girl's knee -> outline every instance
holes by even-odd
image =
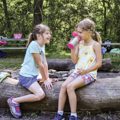
[[[74,91],[75,90],[73,85],[72,84],[68,84],[67,87],[67,92]]]
[[[45,98],[45,93],[43,92],[41,96],[42,99]]]
[[[67,88],[67,86],[64,82],[61,87],[61,90],[66,90]]]
[[[42,93],[38,93],[35,95],[35,99],[38,101],[42,100],[45,96],[45,93],[43,91]]]

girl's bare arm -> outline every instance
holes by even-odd
[[[44,80],[47,80],[48,78],[48,76],[47,76],[45,68],[43,63],[42,62],[41,57],[40,59],[40,54],[38,53],[32,53],[33,57],[35,61],[38,66],[38,68],[42,76],[43,81]]]
[[[94,52],[95,50],[96,58],[96,64],[92,67],[88,69],[87,70],[88,73],[92,71],[97,70],[100,66],[101,68],[102,63],[102,59],[101,46],[100,44],[96,42],[93,46]]]
[[[45,54],[44,57],[44,64],[45,72],[48,79],[49,77],[48,69],[48,65]]]
[[[73,49],[71,49],[71,58],[73,63],[76,64],[78,60],[78,55],[79,49],[79,45],[78,45]]]

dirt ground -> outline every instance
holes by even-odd
[[[33,112],[26,112],[22,114],[24,115],[20,118],[18,119],[21,120],[51,120],[53,118],[53,114],[47,113]],[[11,112],[7,109],[8,110],[4,109],[0,109],[0,120],[19,120],[15,118],[13,118],[13,116],[9,113]]]
[[[85,111],[81,111],[80,116],[79,114],[79,119],[82,120],[120,120],[120,111],[114,111],[110,112],[112,111],[106,112],[93,112]],[[24,114],[23,112],[23,117],[19,119],[20,120],[52,120],[54,116],[54,114],[52,113],[45,113],[35,112],[37,113],[31,112],[25,112]],[[12,116],[9,111],[10,110],[0,109],[0,120],[18,120],[12,117]],[[68,115],[67,113],[66,118],[65,120],[68,120]]]

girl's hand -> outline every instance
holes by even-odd
[[[82,75],[89,73],[88,72],[88,71],[83,69],[79,69],[78,67],[77,72]]]
[[[44,85],[46,89],[52,89],[53,85],[52,84],[52,80],[50,79],[48,79],[44,81]]]

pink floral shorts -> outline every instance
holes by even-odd
[[[90,74],[80,75],[80,73],[74,72],[68,77],[72,77],[73,79],[77,79],[75,78],[79,79],[83,79],[85,83],[85,85],[89,84],[95,81],[95,80]]]

